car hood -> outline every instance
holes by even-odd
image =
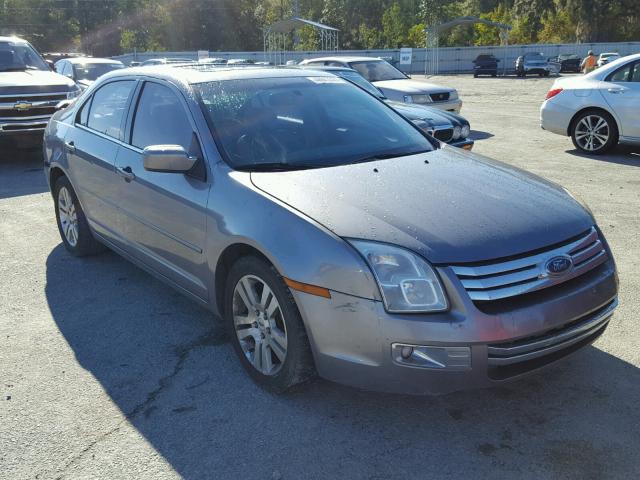
[[[44,71],[28,70],[30,71],[12,72],[0,72],[0,94],[29,93],[33,93],[66,92],[72,89],[74,82],[68,78],[51,71]]]
[[[428,93],[445,92],[451,92],[453,89],[430,83],[408,79],[398,79],[394,80],[378,81],[372,82],[376,87],[410,94]]]
[[[580,234],[593,225],[593,220],[583,207],[558,186],[526,172],[467,152],[447,147],[433,152],[388,160],[317,169],[282,172],[253,172],[250,179],[257,188],[307,215],[341,237],[365,239],[399,245],[417,252],[435,264],[449,264],[481,261],[511,256],[549,246]]]
[[[452,117],[450,117],[442,110],[431,107],[424,107],[420,105],[398,102],[387,100],[386,103],[395,110],[406,117],[411,120],[422,120],[433,126],[449,125],[452,124],[457,125],[457,122],[453,122]]]

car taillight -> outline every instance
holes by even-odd
[[[561,88],[556,88],[558,89],[553,89],[549,90],[546,96],[546,98],[547,100],[557,95],[563,91],[563,89]]]

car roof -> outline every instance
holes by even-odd
[[[378,57],[353,56],[333,56],[331,57],[324,57],[305,59],[304,62],[327,61],[335,61],[348,63],[352,62],[371,61],[385,61]]]
[[[92,64],[90,63],[99,64],[123,64],[118,60],[104,58],[84,57],[71,57],[62,60],[67,61],[73,64]]]
[[[187,63],[183,65],[164,65],[140,67],[132,67],[111,72],[101,78],[106,80],[121,77],[136,76],[157,78],[185,85],[216,81],[247,79],[272,78],[303,77],[310,77],[310,70],[304,69],[282,68],[263,66],[248,66],[243,68]],[[332,74],[314,70],[313,76],[333,77]]]
[[[357,71],[351,68],[338,66],[313,65],[303,65],[305,64],[299,66],[306,70],[330,71],[328,72],[336,71],[340,71],[353,72],[358,73]]]
[[[0,43],[21,43],[26,44],[29,42],[28,41],[18,37],[12,36],[0,36]]]

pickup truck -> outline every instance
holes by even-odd
[[[34,147],[42,142],[43,133],[51,116],[60,102],[77,97],[82,90],[70,79],[52,71],[50,66],[28,42],[16,37],[0,37],[0,140],[10,140],[17,147]]]

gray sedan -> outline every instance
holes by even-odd
[[[597,339],[604,331],[617,304],[617,278],[612,253],[589,211],[563,188],[522,171],[436,142],[384,103],[346,81],[329,73],[265,68],[226,69],[187,66],[128,69],[103,76],[72,105],[54,115],[45,133],[45,171],[53,196],[56,219],[65,248],[75,256],[94,254],[108,246],[223,318],[241,363],[255,381],[278,392],[316,376],[368,389],[416,393],[437,393],[499,384],[558,360]]]

